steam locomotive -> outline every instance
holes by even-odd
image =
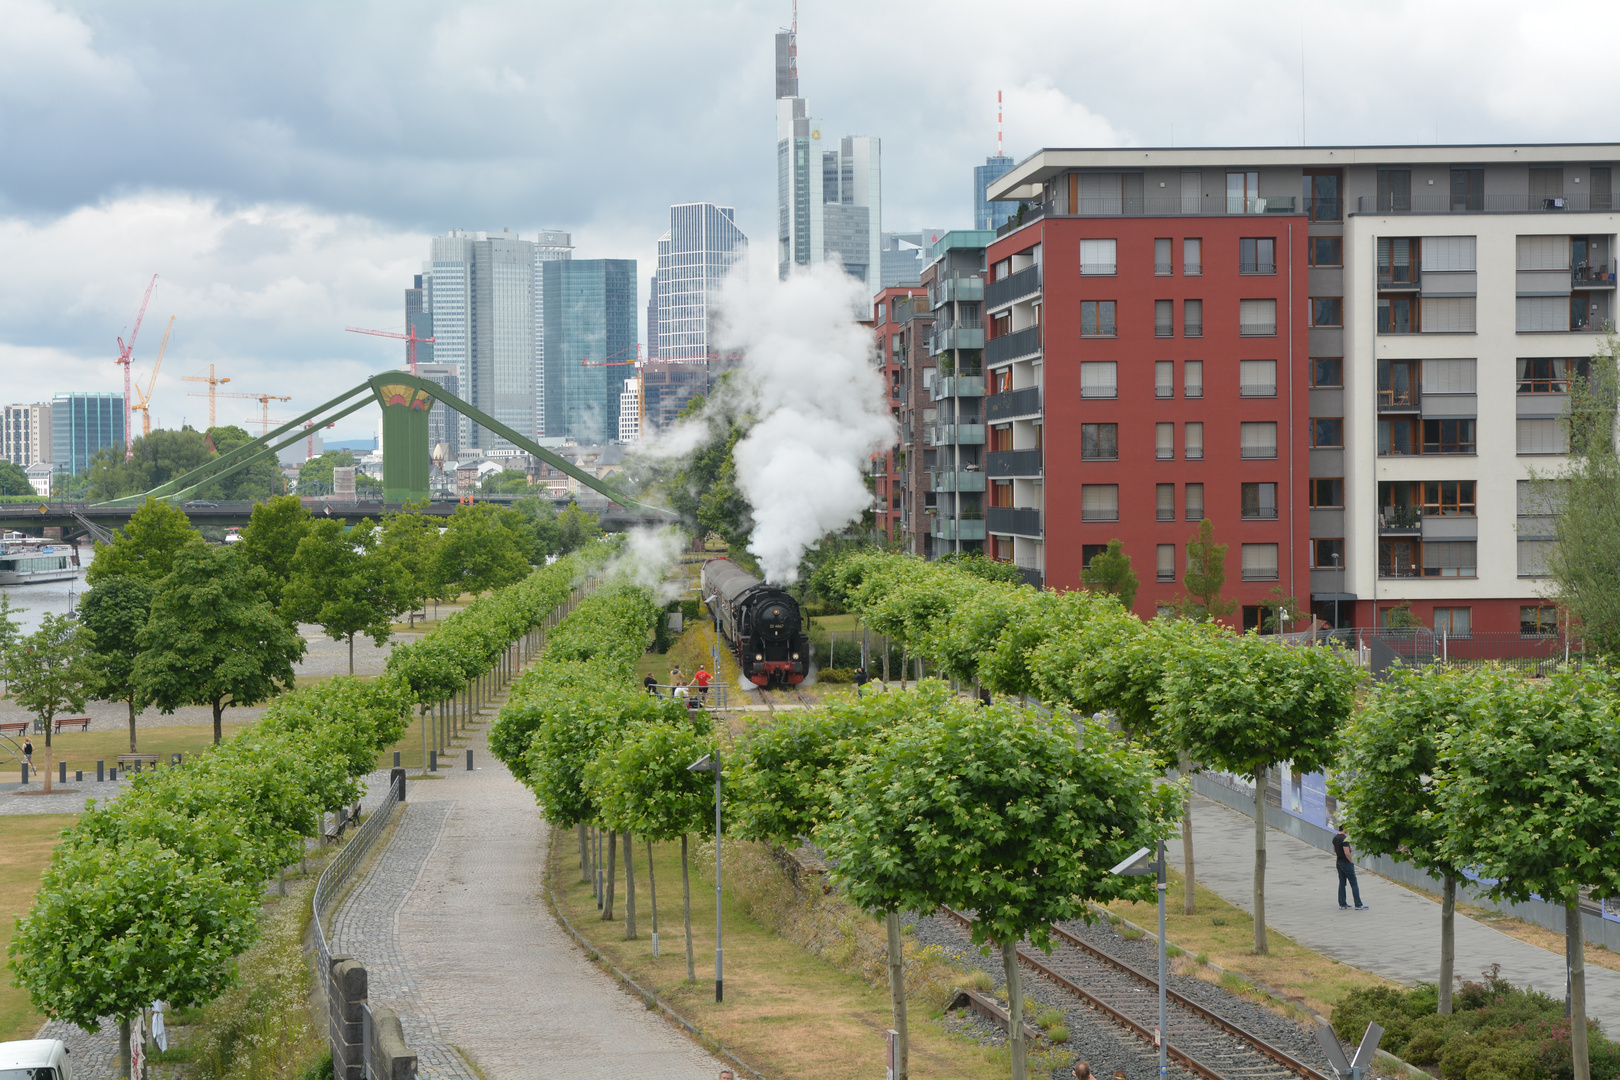
[[[726,559],[713,559],[704,564],[701,576],[702,595],[715,613],[721,636],[736,655],[744,677],[758,686],[797,685],[807,676],[811,654],[809,639],[803,628],[800,610],[796,600],[784,590],[766,584]]]

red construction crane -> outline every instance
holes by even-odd
[[[581,360],[581,367],[637,365],[642,362],[641,347],[639,343],[634,346],[619,351],[601,360]],[[634,358],[626,360],[617,360],[613,358],[633,350],[635,354]]]
[[[417,375],[417,360],[416,347],[418,343],[431,344],[435,342],[435,337],[419,338],[415,335],[414,325],[407,326],[407,332],[403,334],[397,332],[353,327],[345,327],[346,331],[407,341],[408,345],[408,358],[410,374]]]
[[[313,421],[306,421],[303,425],[306,429],[310,429],[308,435],[306,453],[306,460],[310,460],[314,458],[313,449],[313,440],[315,424]],[[324,425],[327,430],[335,427],[335,422]]]
[[[114,361],[123,367],[124,387],[124,429],[126,440],[126,462],[132,459],[133,451],[133,438],[131,430],[131,364],[133,348],[158,275],[154,274],[144,296],[127,345],[120,335],[117,339],[119,357]]]

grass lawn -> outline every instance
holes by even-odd
[[[17,917],[27,912],[61,831],[75,823],[77,815],[10,815],[0,818],[0,954],[10,945]],[[45,1020],[33,1008],[25,991],[11,985],[9,976],[0,981],[0,1041],[29,1039]]]
[[[1274,930],[1268,931],[1269,956],[1256,956],[1253,952],[1253,918],[1201,886],[1196,887],[1196,915],[1181,915],[1182,875],[1172,871],[1166,915],[1168,944],[1184,949],[1189,956],[1177,961],[1179,970],[1221,982],[1212,970],[1197,963],[1196,957],[1206,959],[1240,978],[1269,987],[1295,1002],[1329,1016],[1334,1005],[1351,989],[1369,985],[1392,985],[1379,977],[1312,952]],[[1157,908],[1152,902],[1110,904],[1109,910],[1150,931],[1156,926]],[[1227,981],[1227,989],[1243,990]]]
[[[655,846],[655,875],[659,900],[661,957],[653,958],[651,946],[651,907],[646,878],[645,843],[638,843],[636,857],[637,941],[624,941],[622,864],[619,872],[614,923],[602,923],[590,885],[580,881],[575,834],[570,830],[554,830],[553,883],[562,913],[613,963],[647,989],[655,990],[677,1011],[766,1075],[821,1080],[854,1080],[883,1075],[884,1033],[891,1025],[889,993],[843,971],[753,920],[729,891],[725,903],[725,1003],[714,1002],[714,877],[700,872],[694,857],[691,885],[696,983],[686,983],[679,842]],[[931,1016],[929,1004],[914,1001],[909,1009],[911,1071],[914,1077],[1002,1078],[1008,1066],[976,1042],[947,1034]]]
[[[424,718],[417,716],[412,719],[401,739],[378,754],[377,767],[381,769],[391,768],[393,764],[393,754],[396,750],[401,754],[400,767],[408,769],[422,769],[424,765]],[[449,749],[440,751],[438,762],[441,771],[451,767],[464,768],[464,759],[458,758],[468,742],[464,731],[451,737]],[[436,717],[430,713],[425,719],[428,725],[426,741],[430,750],[434,748],[433,725],[437,723]],[[486,714],[475,723],[488,724],[494,716],[486,705]],[[455,730],[454,723],[450,722],[451,731]]]
[[[53,761],[66,760],[71,783],[73,773],[80,769],[93,778],[96,760],[104,760],[109,768],[115,766],[118,753],[128,752],[129,741],[126,723],[116,728],[106,727],[85,732],[68,731],[52,735]],[[138,729],[138,746],[142,753],[158,753],[162,762],[166,765],[172,752],[180,752],[188,757],[212,746],[212,724],[142,728]],[[35,742],[35,766],[44,769],[44,736],[31,736]],[[246,727],[247,723],[226,721],[221,727],[225,738]]]

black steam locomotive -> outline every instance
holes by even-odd
[[[702,595],[715,613],[721,636],[734,652],[745,678],[758,686],[795,685],[802,682],[808,672],[811,653],[797,601],[784,590],[766,584],[725,558],[706,561],[701,574]]]

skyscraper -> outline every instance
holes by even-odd
[[[670,208],[671,227],[658,242],[658,269],[654,279],[656,294],[656,357],[661,360],[704,360],[712,350],[709,337],[710,321],[720,286],[735,263],[746,256],[747,239],[734,222],[734,209],[709,203],[676,204]],[[654,340],[649,336],[649,350]]]
[[[570,438],[581,443],[606,443],[617,436],[624,367],[619,365],[634,361],[637,343],[637,272],[635,260],[568,260],[547,261],[543,264],[546,409],[545,430],[548,436]]]
[[[999,154],[985,158],[985,164],[974,168],[973,173],[975,217],[974,228],[978,230],[994,230],[1007,223],[1015,213],[1018,205],[1016,201],[990,201],[985,197],[986,186],[1010,170],[1016,162],[1012,157]]]
[[[929,247],[944,235],[946,230],[936,228],[904,233],[886,232],[882,234],[881,265],[881,287],[886,288],[919,282],[923,268],[927,265]]]
[[[75,475],[87,469],[96,452],[107,447],[119,448],[121,458],[125,440],[125,400],[123,394],[73,393],[56,393],[50,411],[53,429],[51,443],[57,472]]]
[[[412,334],[419,339],[433,338],[433,325],[431,311],[431,264],[421,274],[415,275],[413,288],[405,290],[405,311],[408,337]],[[418,366],[435,362],[433,344],[417,343],[415,357]],[[411,345],[407,340],[405,362],[409,366]]]
[[[823,136],[823,122],[808,115],[806,100],[798,96],[796,17],[791,29],[776,34],[776,76],[778,140],[779,274],[785,278],[794,266],[809,267],[837,257],[848,272],[865,283],[869,294],[880,288],[881,246],[881,180],[880,139],[868,136],[846,136],[836,142]]]
[[[569,233],[553,230],[544,230],[537,235],[534,250],[534,272],[535,292],[534,296],[535,342],[534,380],[535,392],[535,423],[534,434],[537,438],[545,435],[544,321],[544,305],[543,298],[544,278],[542,267],[545,262],[570,259],[572,252],[571,237]]]

